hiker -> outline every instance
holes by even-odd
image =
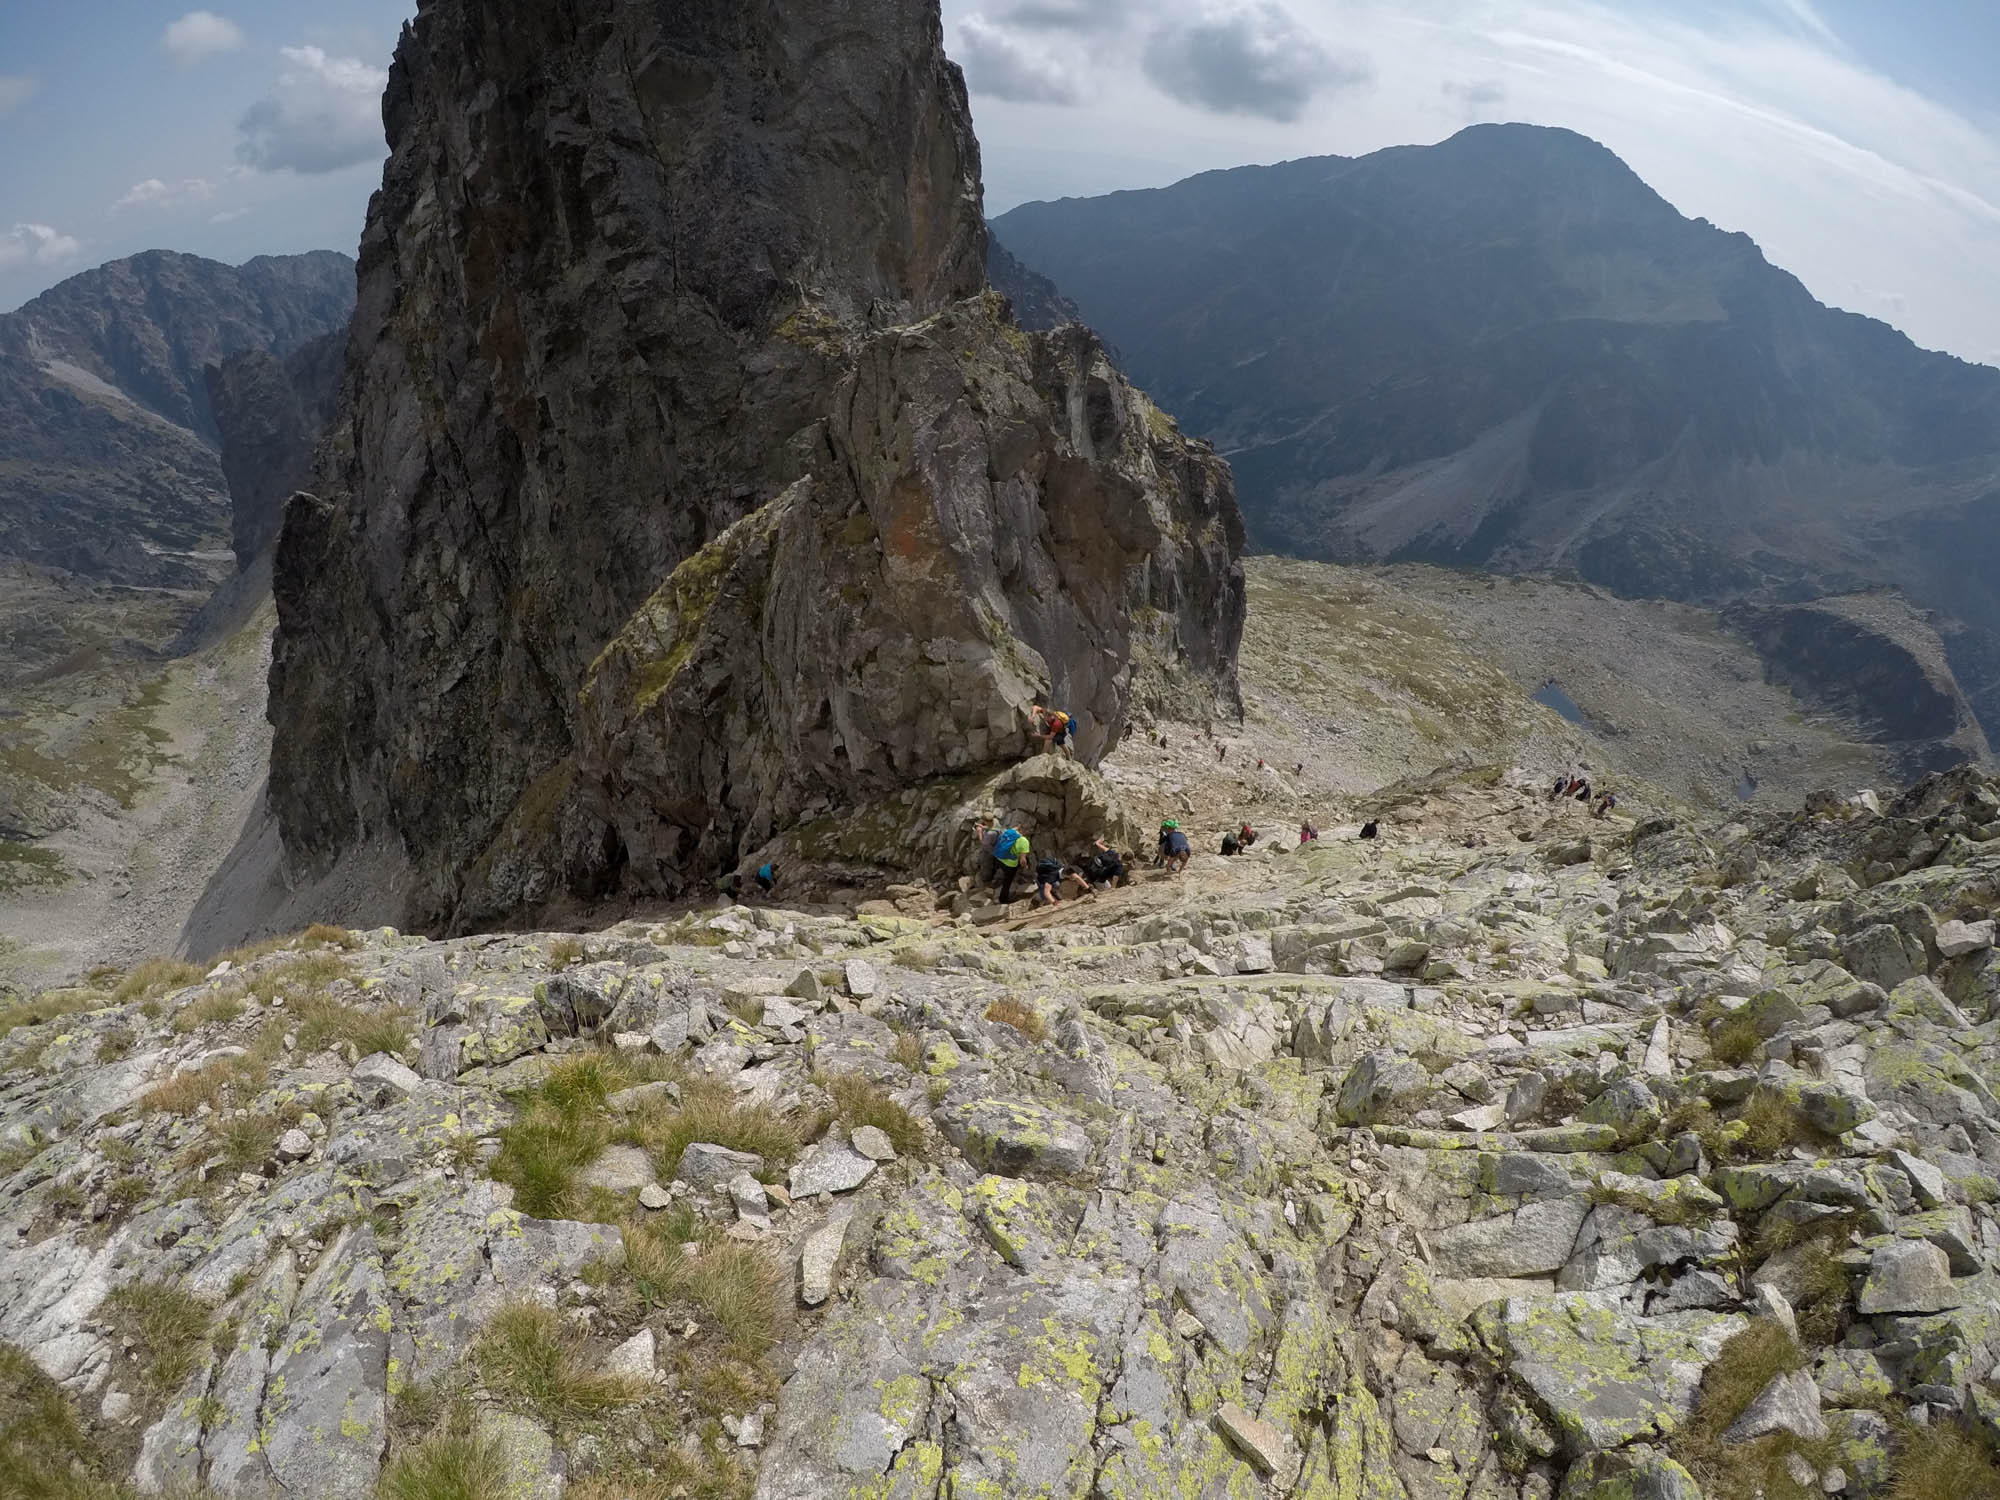
[[[1570,778],[1566,772],[1557,778],[1554,786],[1547,800],[1552,803],[1562,799],[1568,792],[1570,785]]]
[[[777,871],[774,864],[767,862],[759,867],[754,876],[755,881],[762,895],[767,898],[773,893],[777,877]]]
[[[1226,832],[1222,839],[1219,852],[1224,857],[1234,857],[1241,851],[1241,845],[1238,836],[1232,832]]]
[[[1218,763],[1223,763],[1226,759],[1226,752],[1227,748],[1226,744],[1218,743],[1216,749]]]
[[[1257,767],[1260,771],[1266,769],[1266,762],[1263,757],[1259,757],[1257,763]]]
[[[1257,842],[1259,836],[1256,830],[1246,822],[1240,825],[1236,835],[1239,845],[1242,849],[1247,850]]]
[[[1604,819],[1617,807],[1617,800],[1615,795],[1607,791],[1603,793],[1593,813],[1593,817],[1597,819]]]
[[[1103,889],[1124,884],[1128,876],[1120,855],[1109,847],[1101,834],[1094,840],[1093,851],[1082,863],[1082,875],[1093,889]]]
[[[1359,833],[1359,838],[1363,840],[1376,840],[1379,835],[1379,826],[1377,821],[1371,820],[1364,823]]]
[[[975,821],[974,829],[980,850],[978,880],[981,887],[990,887],[996,884],[1000,877],[1000,865],[993,852],[1001,830],[991,816],[983,816]]]
[[[1315,823],[1308,819],[1300,824],[1299,835],[1299,844],[1303,845],[1318,840],[1319,832]]]
[[[1050,905],[1059,904],[1060,898],[1058,889],[1062,882],[1066,872],[1064,864],[1058,859],[1044,856],[1037,860],[1035,871],[1035,899],[1037,903]]]
[[[1302,777],[1304,769],[1303,762],[1299,761],[1295,768],[1295,777]]]
[[[1579,777],[1573,785],[1573,800],[1588,804],[1592,798],[1591,784],[1585,779]]]
[[[1175,874],[1182,873],[1191,857],[1191,846],[1186,834],[1180,828],[1177,820],[1167,820],[1161,825],[1158,862]]]
[[[1048,709],[1039,704],[1032,706],[1031,713],[1035,727],[1034,736],[1042,740],[1044,751],[1051,753],[1060,749],[1066,758],[1071,756],[1070,744],[1071,718],[1065,711]]]
[[[993,854],[1000,868],[1000,877],[998,901],[1004,906],[1010,904],[1013,898],[1013,886],[1031,852],[1030,840],[1016,829],[1008,828],[1001,831],[994,842]]]

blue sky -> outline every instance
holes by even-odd
[[[1887,319],[1926,345],[2000,365],[2000,4],[1985,0],[1177,0],[944,0],[948,46],[969,72],[994,213],[1028,199],[1163,184],[1207,168],[1440,139],[1473,120],[1523,120],[1575,128],[1608,144],[1683,211],[1750,234],[1825,301]],[[229,259],[321,247],[353,250],[383,152],[376,95],[411,0],[213,0],[209,11],[139,0],[0,0],[0,308],[12,307],[77,269],[157,245]]]

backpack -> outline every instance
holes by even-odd
[[[1064,711],[1055,711],[1050,715],[1049,724],[1052,731],[1059,731],[1067,727],[1070,722],[1070,716]]]
[[[1023,842],[1022,836],[1016,829],[1006,828],[1000,835],[995,843],[993,851],[995,859],[1005,861],[1018,845]]]

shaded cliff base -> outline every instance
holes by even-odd
[[[1549,775],[1581,765],[1631,812],[1794,806],[1815,788],[1841,793],[1901,785],[1910,755],[1987,754],[1983,742],[1884,740],[1880,713],[1868,720],[1782,681],[1780,670],[1713,612],[1665,602],[1619,600],[1587,586],[1406,567],[1367,570],[1256,557],[1248,560],[1249,610],[1239,668],[1247,716],[1241,721],[1148,713],[1093,778],[1043,756],[994,778],[939,778],[849,813],[810,819],[747,854],[752,864],[773,858],[785,873],[787,901],[849,908],[919,874],[942,891],[972,815],[997,810],[1071,854],[1100,826],[1117,841],[1140,846],[1161,817],[1178,817],[1207,849],[1240,820],[1287,831],[1309,816],[1328,829],[1353,816],[1385,787],[1466,763],[1516,765]],[[397,851],[379,841],[344,860],[320,883],[286,889],[275,831],[259,806],[185,926],[157,942],[203,955],[322,920],[352,925],[401,924],[412,875]],[[1844,620],[1866,613],[1885,621],[1882,640],[1923,655],[1922,618],[1887,595],[1823,606]],[[590,906],[552,900],[541,916],[589,926],[688,904],[620,899]]]

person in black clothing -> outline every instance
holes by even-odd
[[[1222,839],[1219,852],[1223,857],[1232,857],[1240,853],[1240,844],[1236,833],[1225,833]]]
[[[1060,898],[1058,889],[1065,875],[1065,867],[1060,860],[1048,857],[1043,857],[1037,860],[1035,900],[1041,904],[1058,904]]]
[[[1095,889],[1103,889],[1124,884],[1127,871],[1119,854],[1110,848],[1103,837],[1094,840],[1093,850],[1082,863],[1083,878]]]
[[[1363,840],[1376,840],[1379,835],[1379,827],[1377,821],[1371,820],[1363,824],[1358,836]]]

